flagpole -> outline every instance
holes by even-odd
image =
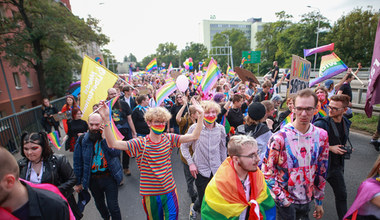
[[[99,111],[102,107],[101,105],[100,107],[99,107],[91,113],[90,113],[88,117],[89,117],[93,114]],[[107,101],[104,103],[107,104],[113,99],[111,99]]]

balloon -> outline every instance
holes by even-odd
[[[181,92],[185,92],[187,90],[189,82],[187,77],[185,75],[181,75],[177,77],[176,82],[177,87]]]

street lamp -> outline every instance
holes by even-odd
[[[319,30],[320,26],[320,16],[319,16],[321,13],[319,8],[310,6],[306,6],[309,8],[317,9],[319,13],[318,16],[318,21],[317,34],[316,43],[316,47],[318,47]],[[314,71],[316,71],[316,65],[317,57],[317,53],[315,53],[314,67]]]

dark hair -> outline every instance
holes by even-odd
[[[129,86],[125,86],[122,88],[122,92],[126,92],[125,91],[129,92],[131,89],[131,87]]]
[[[343,106],[343,107],[347,107],[348,106],[350,101],[350,97],[349,96],[344,94],[339,94],[341,95],[334,95],[329,99],[333,101],[337,101],[342,102]]]
[[[232,103],[238,102],[242,100],[243,98],[243,96],[239,94],[235,94],[232,98]]]
[[[79,112],[81,112],[81,111],[78,107],[74,106],[76,107],[73,107],[72,112],[72,118],[74,119],[76,114]]]
[[[136,99],[137,104],[139,104],[140,105],[144,99],[145,100],[148,96],[146,95],[139,95]]]
[[[299,97],[313,97],[315,102],[314,106],[315,108],[318,104],[318,98],[316,94],[310,89],[305,89],[298,91],[296,96],[294,100],[295,103],[297,101],[295,100]]]
[[[270,81],[266,81],[262,84],[262,88],[267,88],[267,87],[271,88],[272,87],[272,83]]]
[[[347,76],[347,79],[351,79],[353,76],[352,72],[351,74],[350,72]]]
[[[23,150],[24,144],[24,142],[27,143],[29,142],[40,145],[42,147],[42,151],[41,158],[43,160],[49,158],[52,154],[53,156],[53,152],[50,146],[49,145],[48,137],[46,132],[37,132],[39,133],[34,132],[30,133],[26,132],[22,134],[21,139],[21,152],[20,152],[23,157],[26,157],[24,153],[24,148]]]

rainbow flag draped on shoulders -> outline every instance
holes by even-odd
[[[146,72],[150,72],[154,69],[157,69],[157,61],[155,57],[146,67],[146,71],[145,69]]]
[[[271,196],[270,191],[265,181],[263,173],[259,169],[255,172],[250,172],[249,176],[251,184],[251,190],[250,201],[247,202],[243,186],[234,169],[232,160],[229,156],[219,168],[215,175],[209,183],[205,191],[204,199],[202,205],[201,214],[203,219],[207,220],[212,219],[212,220],[217,219],[219,220],[228,219],[238,220],[241,213],[250,205],[249,218],[249,220],[276,220],[276,213],[275,202]]]

